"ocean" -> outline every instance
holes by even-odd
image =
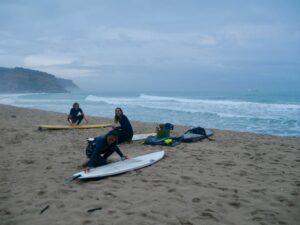
[[[83,110],[87,115],[113,118],[115,107],[121,107],[130,120],[159,123],[165,123],[167,122],[180,125],[198,126],[245,132],[252,132],[260,134],[269,134],[281,136],[300,136],[300,93],[294,93],[280,92],[282,93],[261,92],[253,90],[248,90],[244,92],[175,92],[147,92],[143,93],[139,92],[89,92],[85,91],[74,93],[52,94],[41,93],[23,94],[0,94],[0,103],[15,106],[59,112],[68,113],[73,103],[78,102]]]

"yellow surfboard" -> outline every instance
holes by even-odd
[[[72,129],[85,129],[102,128],[110,127],[113,125],[111,124],[94,124],[92,125],[73,125],[75,126],[67,125],[37,125],[38,129],[40,130],[44,129],[53,130]]]

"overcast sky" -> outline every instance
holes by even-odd
[[[0,66],[9,67],[19,66],[48,72],[61,77],[72,79],[84,89],[105,90],[139,90],[186,90],[230,88],[234,87],[249,89],[298,89],[300,84],[300,0],[235,0],[206,1],[198,0],[105,0],[0,0]]]

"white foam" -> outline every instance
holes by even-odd
[[[41,94],[31,93],[25,94],[0,94],[0,103],[24,107],[29,107],[61,112],[68,112],[72,103],[78,100],[82,105],[84,110],[88,115],[103,116],[109,117],[113,116],[114,108],[118,106],[125,108],[127,116],[133,120],[138,120],[150,122],[169,122],[177,124],[195,125],[243,131],[249,131],[261,133],[267,133],[279,135],[296,136],[300,136],[300,104],[279,104],[232,100],[221,100],[194,98],[159,96],[143,94],[135,96],[115,97],[117,96],[106,96],[95,94],[86,95],[84,94],[71,94],[67,95],[57,94],[51,94],[44,96],[38,96]],[[35,96],[27,96],[29,95],[37,95]]]
[[[14,105],[14,104],[16,100],[11,98],[1,98],[0,96],[0,104],[13,105]]]
[[[284,117],[296,118],[300,116],[300,105],[292,104],[281,104],[261,103],[241,101],[217,100],[194,99],[170,97],[156,96],[142,94],[137,97],[101,97],[93,95],[90,95],[84,100],[97,102],[101,102],[112,105],[137,106],[146,108],[170,110],[182,112],[195,113],[205,113],[214,114],[223,117],[231,117],[271,119],[276,119]]]
[[[0,94],[0,103],[2,104],[15,105],[17,101],[20,101],[21,99],[20,97],[36,95],[41,95],[46,93],[14,93],[12,94]]]

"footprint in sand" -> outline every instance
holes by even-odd
[[[62,188],[61,193],[66,194],[70,193],[79,192],[77,190],[67,189],[63,189]]]
[[[280,213],[274,212],[276,211],[266,210],[262,210],[258,209],[256,210],[255,210],[250,213],[253,217],[252,221],[261,221],[266,219],[267,218],[272,221],[276,221],[277,220],[276,216]]]
[[[237,202],[232,202],[228,203],[228,204],[236,208],[239,208],[241,205],[241,203]]]
[[[44,169],[47,170],[51,170],[52,168],[52,166],[48,166]]]
[[[4,208],[5,209],[0,209],[0,215],[4,215],[2,216],[7,215],[11,215],[12,214],[9,210]]]
[[[113,210],[108,210],[107,213],[109,215],[115,214],[117,212]]]
[[[66,207],[65,206],[63,203],[60,203],[57,207],[58,209],[62,209]]]
[[[184,180],[190,180],[192,178],[188,176],[182,176],[180,177]]]
[[[61,151],[64,151],[68,149],[68,146],[67,145],[63,145],[59,147],[60,152]]]
[[[103,193],[105,196],[109,196],[115,198],[117,197],[117,196],[110,192],[106,191]]]
[[[201,216],[205,219],[209,219],[213,220],[217,222],[219,221],[211,212],[207,212],[212,210],[206,210],[206,211],[201,213]]]
[[[294,192],[290,193],[292,196],[298,196],[299,195],[298,192]]]
[[[176,189],[174,188],[172,188],[167,191],[170,193],[176,192]]]
[[[6,200],[10,198],[7,196],[0,196],[0,200]]]
[[[178,220],[181,225],[192,225],[194,224],[184,218],[181,218],[177,217]]]
[[[192,199],[192,202],[195,203],[199,203],[201,200],[202,199],[196,197]]]
[[[39,196],[45,195],[46,193],[46,191],[44,190],[40,190],[38,193]]]
[[[252,210],[251,215],[267,215],[274,216],[280,214],[274,211],[268,210],[266,210],[258,209],[253,211]]]
[[[142,179],[140,180],[144,183],[148,183],[148,180],[146,179]]]
[[[236,163],[233,161],[224,161],[216,163],[216,165],[222,165],[227,167],[230,166],[236,166]]]
[[[23,159],[25,160],[21,160],[21,163],[26,164],[34,164],[35,161],[33,160],[27,159]]]

